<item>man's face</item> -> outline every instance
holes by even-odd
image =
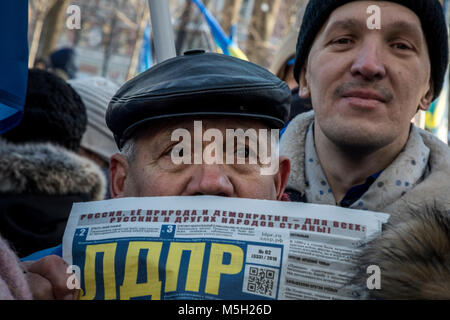
[[[170,121],[156,129],[151,129],[141,134],[135,142],[135,157],[130,161],[118,153],[111,158],[111,189],[113,197],[170,196],[214,195],[232,197],[277,200],[281,199],[288,178],[290,167],[288,159],[282,156],[279,160],[279,169],[274,175],[261,175],[262,163],[250,164],[247,160],[245,164],[231,163],[225,161],[221,164],[208,164],[204,161],[200,164],[175,164],[172,151],[179,145],[179,140],[172,141],[172,133],[178,129],[187,130],[192,138],[192,160],[195,154],[194,145],[195,130],[194,125],[194,119],[179,121]],[[256,130],[268,128],[259,121],[242,119],[225,119],[200,119],[202,124],[202,134],[209,129],[216,129],[226,138],[226,129],[234,129],[241,128],[245,130],[252,128]],[[254,151],[246,140],[245,152],[240,154],[250,155]],[[202,151],[206,150],[213,140],[202,142]],[[238,145],[236,142],[234,152],[238,153],[242,151],[236,149]],[[225,143],[224,139],[224,159],[226,155]]]
[[[311,96],[316,118],[316,130],[338,146],[367,148],[375,150],[394,143],[401,144],[407,140],[411,120],[419,108],[425,110],[429,107],[433,94],[430,83],[430,64],[426,40],[423,33],[420,20],[414,12],[403,6],[387,1],[354,1],[338,8],[332,13],[317,36],[310,52],[308,60],[300,75],[300,95],[304,97]],[[371,15],[366,13],[369,5],[377,5],[381,10],[381,29],[368,29],[367,20]]]

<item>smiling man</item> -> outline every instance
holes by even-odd
[[[401,247],[395,254],[375,248],[367,260],[381,266],[386,279],[400,279],[385,272],[402,270],[400,265],[386,267],[386,262],[392,260],[404,261],[411,258],[410,263],[418,268],[440,268],[439,263],[433,265],[430,257],[433,252],[445,260],[450,250],[430,245],[429,251],[412,258],[429,239],[438,243],[444,238],[448,249],[448,211],[450,207],[450,152],[448,147],[430,134],[412,125],[411,120],[419,110],[426,110],[441,91],[448,60],[448,44],[447,29],[442,7],[437,0],[392,1],[311,0],[308,5],[299,35],[294,73],[300,85],[300,97],[311,98],[314,111],[297,117],[289,125],[281,141],[281,154],[290,157],[292,168],[287,188],[292,200],[391,213],[391,226],[409,223],[409,228],[397,228],[384,243],[384,247],[394,247],[407,240],[403,232],[414,232],[417,242],[412,246]],[[450,283],[450,275],[445,273],[437,277],[424,278],[428,283],[435,283],[444,290]],[[372,28],[369,22],[373,22],[373,5],[378,8],[380,28]],[[405,298],[409,296],[400,294],[405,287],[397,286],[397,296],[378,296]],[[413,218],[412,207],[416,213],[423,214],[419,220]],[[432,265],[424,266],[418,262],[421,258]]]

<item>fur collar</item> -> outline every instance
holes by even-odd
[[[426,208],[412,208],[403,221],[396,224],[388,223],[382,235],[368,244],[359,259],[361,271],[357,275],[353,281],[362,291],[366,293],[368,298],[377,299],[450,299],[450,214]],[[369,276],[366,271],[371,264],[380,267],[381,288],[377,290],[367,290],[366,283]]]
[[[291,169],[287,187],[287,189],[293,189],[304,195],[305,191],[305,147],[304,149],[308,129],[311,123],[314,119],[314,111],[310,111],[299,115],[290,122],[283,135],[280,142],[280,155],[288,157],[291,161]]]
[[[12,194],[30,193],[52,195],[85,194],[90,195],[91,200],[102,200],[105,194],[106,186],[106,180],[101,170],[95,163],[72,152],[64,148],[47,143],[12,144],[0,138],[0,193],[14,193]]]

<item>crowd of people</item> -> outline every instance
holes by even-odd
[[[66,262],[60,257],[62,236],[72,203],[123,197],[206,195],[312,203],[388,213],[392,216],[380,236],[368,244],[359,258],[361,266],[378,265],[382,269],[383,287],[369,292],[367,297],[379,299],[450,299],[450,148],[431,134],[413,125],[410,121],[419,110],[427,110],[441,92],[448,63],[448,34],[443,9],[438,0],[405,1],[392,0],[375,3],[381,8],[381,29],[371,30],[366,25],[368,1],[309,0],[299,33],[289,38],[289,46],[281,59],[278,76],[253,63],[221,54],[192,51],[160,63],[121,86],[99,77],[75,79],[73,64],[59,65],[67,73],[34,69],[29,70],[28,87],[23,119],[19,125],[0,136],[0,233],[4,239],[0,239],[0,299],[77,299],[79,291],[67,287]],[[279,157],[275,158],[278,170],[268,175],[260,175],[264,163],[227,164],[210,163],[178,165],[172,163],[173,142],[169,134],[178,127],[193,132],[194,121],[202,121],[204,131],[212,127],[225,134],[226,129],[283,129]],[[365,286],[364,274],[358,274],[354,280],[361,288]],[[254,154],[248,145],[243,153],[247,159]],[[55,61],[71,53],[66,50],[54,57]]]

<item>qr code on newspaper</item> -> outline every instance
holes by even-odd
[[[243,292],[273,298],[275,299],[278,285],[278,269],[260,266],[252,265],[246,265],[243,288]]]

